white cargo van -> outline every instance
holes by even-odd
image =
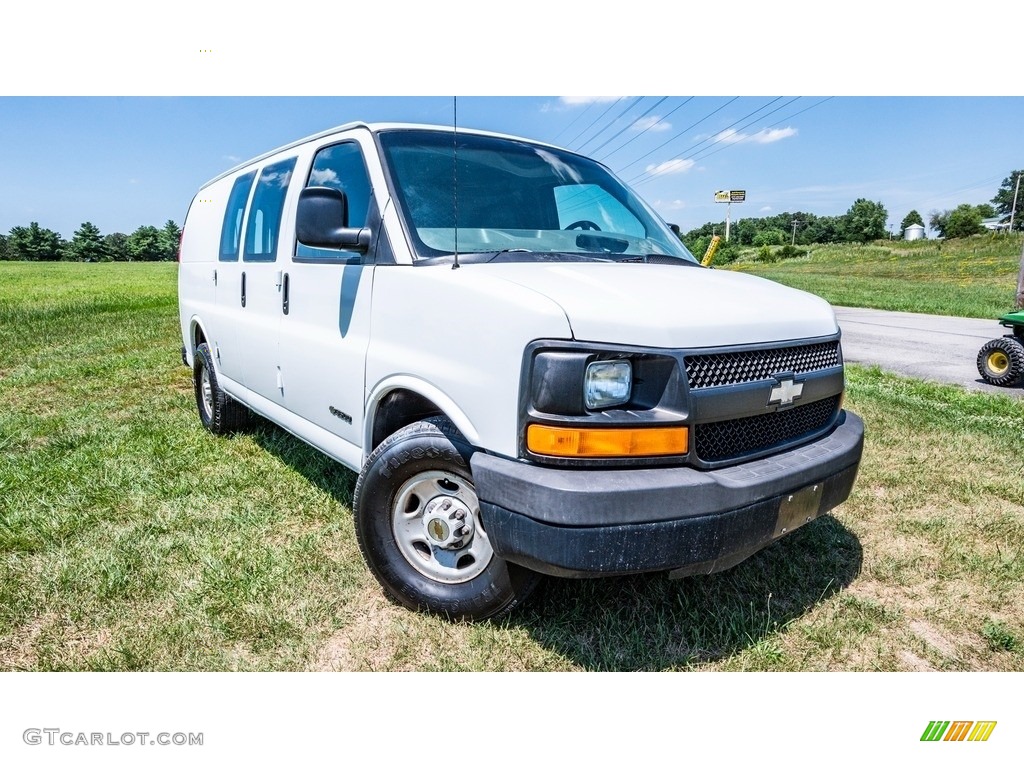
[[[553,146],[482,132],[423,126],[350,124],[294,143],[239,166],[204,185],[190,206],[180,248],[179,296],[184,361],[193,371],[201,423],[217,435],[244,427],[250,412],[259,413],[356,472],[355,529],[365,559],[391,599],[413,608],[472,619],[504,614],[524,599],[541,574],[581,577],[656,571],[685,575],[725,569],[848,498],[864,445],[862,421],[842,408],[844,377],[839,330],[832,310],[822,299],[751,276],[702,268],[658,215],[599,163]]]

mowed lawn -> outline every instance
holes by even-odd
[[[0,670],[1024,670],[1024,455],[1024,401],[903,380],[872,370],[850,368],[847,407],[865,417],[868,433],[866,455],[854,494],[847,503],[726,573],[673,581],[660,574],[588,581],[548,580],[525,607],[503,621],[456,625],[390,605],[362,564],[348,508],[355,476],[270,424],[226,439],[204,433],[196,416],[189,371],[180,364],[174,264],[0,264]]]
[[[881,241],[864,245],[848,244],[806,246],[807,256],[768,263],[759,260],[758,249],[751,249],[726,268],[752,273],[819,294],[835,305],[979,318],[995,318],[1013,310],[1024,235],[978,235],[947,241]]]

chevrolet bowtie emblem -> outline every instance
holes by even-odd
[[[797,382],[791,378],[780,378],[778,384],[771,389],[769,398],[768,405],[778,405],[781,407],[792,405],[795,400],[802,396],[803,382]]]

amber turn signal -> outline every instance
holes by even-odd
[[[576,458],[589,458],[642,457],[684,454],[688,451],[688,427],[655,427],[618,429],[570,428],[531,424],[527,432],[527,447],[532,453],[549,456]]]

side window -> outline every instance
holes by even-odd
[[[256,175],[254,171],[236,179],[232,188],[228,201],[222,226],[219,256],[219,261],[237,261],[241,239],[243,215],[251,187]]]
[[[361,150],[358,144],[350,142],[324,147],[315,155],[307,186],[321,186],[334,188],[342,191],[346,194],[348,205],[348,227],[359,228],[366,225],[370,206],[371,189]],[[298,243],[295,255],[297,259],[316,258],[338,258],[338,250],[311,248]]]
[[[282,212],[284,201],[296,159],[291,158],[265,167],[261,172],[252,201],[246,227],[244,261],[275,261]]]
[[[563,229],[575,223],[583,221],[598,225],[601,230],[610,233],[623,234],[641,238],[647,236],[644,226],[626,207],[600,186],[589,184],[580,184],[555,187],[554,192],[559,219],[559,227]]]

